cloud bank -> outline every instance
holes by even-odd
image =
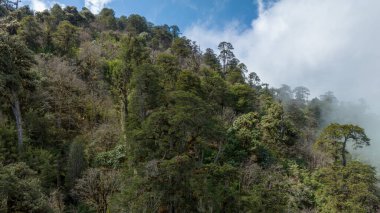
[[[104,8],[106,4],[111,2],[113,0],[85,0],[85,7],[86,7],[92,12],[96,14],[97,14]]]
[[[184,34],[197,42],[203,47],[216,47],[219,42],[225,40],[231,42],[234,46],[237,57],[248,66],[249,70],[258,73],[262,80],[274,86],[279,86],[284,83],[294,87],[301,85],[308,87],[316,96],[330,90],[334,92],[339,99],[349,101],[365,100],[372,111],[380,111],[380,63],[380,0],[307,0],[303,1],[295,0],[281,0],[268,7],[264,5],[260,7],[260,14],[258,19],[252,21],[251,27],[242,32],[238,30],[240,26],[236,22],[229,25],[223,30],[213,29],[205,25],[195,25],[187,29]],[[258,1],[259,5],[262,5],[262,1]]]

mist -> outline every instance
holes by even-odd
[[[250,72],[256,72],[262,80],[274,87],[280,87],[281,83],[294,87],[302,85],[310,89],[312,96],[317,97],[327,91],[333,91],[335,95],[341,102],[327,120],[333,122],[358,124],[364,128],[371,139],[371,146],[353,152],[355,156],[380,168],[380,155],[376,155],[380,150],[380,116],[380,48],[380,1],[374,0],[308,0],[304,1],[294,0],[282,0],[278,1],[257,1],[259,17],[253,21],[249,28],[241,31],[239,22],[235,21],[227,24],[223,30],[213,28],[207,25],[194,25],[186,30],[184,35],[198,42],[202,48],[211,47],[216,48],[219,41],[229,41],[235,46],[234,54],[246,64]]]

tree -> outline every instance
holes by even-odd
[[[9,10],[3,5],[0,4],[0,17],[4,17],[8,15],[9,14]]]
[[[123,44],[121,48],[120,58],[110,61],[108,64],[108,70],[106,71],[107,79],[111,85],[110,89],[116,100],[119,104],[120,114],[120,119],[123,135],[125,132],[125,121],[128,116],[128,97],[130,93],[130,82],[132,78],[133,74],[136,68],[148,61],[148,54],[145,45],[144,39],[138,37],[134,37],[128,36],[123,39]]]
[[[241,63],[240,62],[238,59],[234,58],[228,64],[228,68],[225,77],[228,82],[232,84],[240,83],[241,84],[245,84],[245,79],[246,81],[245,74],[247,71],[248,73],[248,70],[245,64]]]
[[[0,2],[0,6],[4,6],[6,9],[11,10],[17,10],[20,2],[22,1],[20,0],[1,0]]]
[[[160,77],[160,81],[162,82],[162,86],[167,90],[170,91],[175,89],[175,85],[179,74],[181,70],[180,71],[180,66],[176,57],[171,54],[162,53],[160,54],[159,54],[156,61],[156,65],[158,66]]]
[[[170,30],[172,34],[173,38],[175,38],[179,37],[179,36],[181,33],[179,27],[176,25],[172,25],[171,27],[170,25]]]
[[[72,56],[75,54],[75,51],[79,45],[79,37],[78,28],[72,25],[69,21],[63,21],[58,25],[57,30],[53,35],[53,41],[55,46],[61,55],[65,55]]]
[[[152,33],[152,40],[154,40],[158,43],[157,46],[158,46],[160,50],[164,50],[168,49],[171,45],[173,40],[172,33],[170,32],[170,28],[168,25],[165,25],[161,26],[155,26],[151,29]]]
[[[259,87],[259,86],[261,82],[260,78],[259,77],[255,72],[251,72],[250,74],[249,72],[248,78],[248,82],[251,87]]]
[[[253,112],[249,112],[251,113],[244,114],[238,117],[233,123],[228,132],[229,134],[228,142],[225,146],[223,154],[225,160],[233,165],[238,165],[247,160],[247,159],[251,154],[258,158],[259,142],[261,138],[261,134],[259,126],[260,122],[258,114]]]
[[[50,9],[50,13],[53,20],[52,21],[52,26],[58,26],[62,20],[63,21],[64,21],[66,17],[65,18],[65,13],[62,8],[59,4],[54,4],[52,8]],[[55,27],[54,28],[55,30]]]
[[[33,90],[36,84],[38,78],[35,72],[31,71],[31,68],[34,62],[33,56],[31,52],[22,42],[15,38],[10,36],[0,34],[0,80],[4,83],[0,85],[1,97],[5,102],[9,104],[12,110],[16,123],[19,149],[21,149],[23,145],[23,133],[22,114],[20,102],[21,96],[28,92]]]
[[[43,36],[42,38],[43,33],[41,28],[33,16],[28,16],[21,20],[20,27],[18,30],[18,34],[25,42],[30,49],[35,51],[41,48],[43,40]]]
[[[142,121],[151,113],[153,109],[157,108],[160,104],[160,102],[163,98],[162,93],[162,88],[159,83],[159,77],[156,68],[148,64],[145,64],[138,67],[133,75],[131,82],[131,87],[133,88],[129,97],[130,102],[128,108],[131,113],[131,118],[132,114],[138,121]]]
[[[266,115],[262,117],[261,125],[263,137],[264,142],[268,144],[271,148],[271,149],[279,154],[284,154],[283,151],[286,151],[287,146],[294,145],[298,136],[298,132],[294,127],[293,123],[291,123],[285,114],[282,106],[277,103],[273,103],[267,110]]]
[[[214,52],[211,48],[207,48],[204,54],[203,55],[203,62],[212,69],[216,71],[219,71],[221,67],[220,63],[218,59],[218,58]]]
[[[66,185],[70,190],[75,185],[75,181],[79,178],[80,178],[85,169],[86,165],[85,153],[84,152],[84,147],[81,141],[77,140],[70,145],[69,155],[68,156],[66,181]]]
[[[293,92],[290,86],[283,84],[280,88],[276,89],[276,97],[277,99],[285,104],[291,103],[290,102],[293,98]]]
[[[201,83],[201,82],[198,76],[189,71],[183,71],[179,74],[176,86],[176,89],[179,90],[189,92],[201,97],[202,96]]]
[[[97,168],[90,168],[83,174],[83,178],[78,180],[72,193],[80,198],[79,199],[83,201],[89,205],[95,208],[97,213],[106,213],[109,211],[109,207],[110,199],[112,195],[120,190],[120,184],[119,173],[114,170],[104,170]]]
[[[235,56],[233,52],[231,51],[234,49],[231,43],[223,41],[218,46],[218,48],[220,52],[219,56],[218,56],[221,61],[222,61],[223,75],[226,75],[227,70],[227,66],[231,60],[235,58]]]
[[[80,15],[85,19],[85,23],[86,25],[84,26],[87,26],[95,20],[95,15],[87,8],[85,7],[84,6],[80,12]]]
[[[315,188],[315,195],[318,212],[326,213],[335,212],[363,213],[372,212],[377,212],[379,204],[379,199],[377,195],[376,187],[377,181],[375,168],[365,164],[355,161],[351,161],[346,166],[336,165],[329,167],[325,167],[318,170],[312,175],[313,182],[316,183]]]
[[[206,75],[205,77],[201,78],[201,83],[203,91],[207,92],[203,92],[205,100],[212,106],[213,106],[215,110],[214,111],[215,113],[219,113],[223,111],[223,108],[227,106],[228,100],[229,99],[228,90],[227,84],[217,72],[211,71],[211,73]],[[206,73],[209,70],[205,70]]]
[[[230,86],[229,91],[231,98],[232,99],[230,104],[231,104],[234,110],[239,113],[246,113],[251,111],[255,109],[256,104],[256,100],[255,93],[254,89],[249,86],[250,85],[239,83],[237,83]]]
[[[343,166],[346,166],[347,162],[346,156],[347,152],[347,143],[351,141],[353,142],[353,149],[361,148],[370,144],[370,140],[367,136],[364,129],[356,125],[348,124],[343,124],[332,123],[323,130],[318,139],[315,145],[316,148],[328,153],[337,163],[340,159]]]
[[[116,30],[117,28],[117,23],[114,10],[107,8],[103,8],[100,12],[98,16],[96,16],[96,20],[98,24],[99,26],[100,24],[100,29],[105,30]]]
[[[308,88],[301,86],[297,87],[293,90],[293,92],[295,96],[296,101],[302,104],[305,104],[307,100],[309,95],[310,95],[310,92]]]
[[[79,26],[84,22],[84,18],[81,16],[76,7],[72,6],[69,6],[65,7],[63,11],[64,11],[66,20],[70,22],[71,24],[75,26]]]
[[[173,55],[177,56],[179,60],[179,64],[183,66],[186,58],[187,58],[191,55],[192,51],[191,41],[185,37],[181,37],[183,38],[175,38],[171,47],[171,51],[173,54]]]
[[[128,18],[126,22],[126,26],[125,28],[127,32],[132,34],[137,35],[143,32],[147,32],[148,30],[148,25],[146,20],[145,17],[135,14],[131,14]]]
[[[0,212],[38,212],[45,213],[49,212],[49,209],[45,195],[43,193],[42,188],[40,184],[40,180],[36,176],[36,172],[32,170],[24,163],[17,163],[4,166],[0,164]]]

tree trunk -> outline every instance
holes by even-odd
[[[120,123],[122,134],[123,142],[126,142],[126,119],[128,115],[127,106],[128,103],[126,99],[122,99],[121,101],[120,99]]]
[[[345,139],[343,144],[342,153],[341,152],[342,156],[342,165],[345,166],[346,166],[346,157],[345,153],[346,155],[345,151],[346,147],[347,139]]]
[[[18,143],[18,149],[21,150],[23,145],[23,136],[22,121],[20,105],[18,97],[15,92],[12,92],[13,96],[11,107],[15,118],[17,131]]]

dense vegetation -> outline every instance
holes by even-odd
[[[113,9],[103,9],[97,16],[84,8],[54,6],[48,11],[34,13],[27,7],[16,9],[0,0],[0,212],[263,212],[377,212],[379,201],[375,168],[351,158],[348,147],[360,148],[369,144],[369,139],[361,127],[350,124],[327,123],[329,114],[337,101],[331,92],[308,101],[309,91],[306,87],[291,88],[285,85],[280,88],[270,88],[234,56],[232,43],[221,42],[216,53],[210,48],[202,52],[197,44],[181,35],[177,26],[157,26],[138,15],[115,17]]]

